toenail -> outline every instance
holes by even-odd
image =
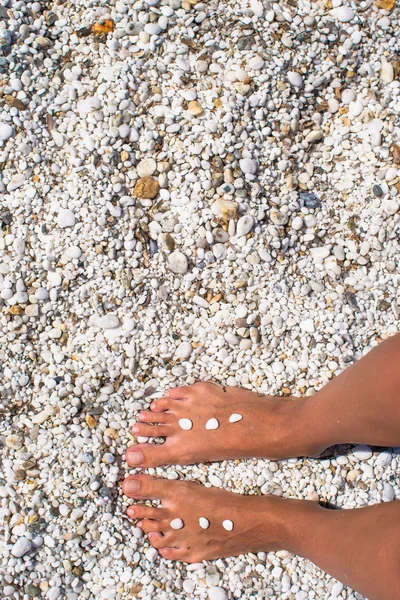
[[[138,424],[136,424],[132,426],[132,430],[135,434],[136,433],[140,431],[140,428]]]
[[[127,494],[132,494],[137,493],[140,489],[140,483],[138,480],[134,479],[130,479],[125,482],[124,488],[124,492]]]
[[[134,450],[136,451],[131,451],[128,456],[129,460],[128,459],[129,464],[135,465],[139,465],[143,463],[144,458],[143,454],[141,450]]]

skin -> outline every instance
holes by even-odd
[[[276,459],[292,456],[313,455],[332,445],[340,443],[363,443],[382,446],[400,446],[400,334],[378,346],[312,397],[300,399],[260,398],[257,394],[236,388],[222,388],[212,383],[202,383],[169,391],[169,396],[155,401],[150,410],[140,414],[140,422],[134,426],[134,432],[143,436],[165,437],[165,444],[143,444],[129,448],[127,454],[128,464],[135,467],[152,467],[165,464],[184,464],[234,458],[261,457]],[[336,578],[373,600],[400,600],[400,501],[353,510],[330,511],[310,501],[285,499],[272,496],[257,497],[240,495],[187,482],[160,480],[144,475],[128,476],[123,483],[123,493],[136,500],[158,499],[162,505],[157,509],[138,504],[129,507],[128,513],[149,536],[149,540],[164,558],[192,562],[252,552],[285,549],[308,558]],[[185,431],[179,427],[178,420],[185,417],[193,421],[193,430]],[[205,424],[213,416],[221,422],[218,430],[206,431]],[[178,517],[185,522],[181,530],[171,530],[170,521]],[[198,520],[202,515],[210,519],[210,528],[202,531]],[[221,525],[224,518],[234,521],[233,531],[228,532]],[[231,425],[228,420],[231,413],[240,413],[244,419]]]

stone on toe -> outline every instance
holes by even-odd
[[[181,518],[174,518],[170,523],[171,528],[175,530],[179,530],[179,529],[183,528],[184,524]]]
[[[199,520],[199,524],[202,529],[208,529],[210,525],[210,523],[208,519],[204,517],[200,517]]]
[[[187,431],[192,429],[193,425],[193,423],[190,419],[186,418],[181,418],[183,419],[179,419],[178,423],[179,425],[182,429]]]
[[[234,423],[239,421],[242,420],[243,416],[239,414],[235,413],[229,417],[229,421],[230,423]]]
[[[214,430],[219,428],[219,422],[216,418],[212,418],[207,421],[206,426],[205,426],[207,430]]]
[[[229,520],[224,520],[222,523],[223,528],[228,531],[232,531],[234,525],[232,521],[228,519]]]

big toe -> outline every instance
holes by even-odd
[[[128,476],[122,483],[122,492],[129,497],[137,499],[153,499],[162,500],[170,495],[171,481],[168,480],[158,479],[148,475],[136,475],[132,476]]]
[[[136,444],[128,448],[126,455],[126,460],[129,466],[139,468],[145,468],[161,466],[167,464],[172,460],[172,456],[170,456],[169,447],[166,442],[163,444]]]

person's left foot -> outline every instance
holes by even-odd
[[[238,555],[243,553],[276,550],[280,548],[279,538],[280,528],[278,515],[282,515],[281,505],[288,501],[272,496],[244,496],[215,488],[207,488],[195,483],[157,479],[147,475],[127,476],[122,485],[124,494],[137,500],[155,499],[161,501],[161,507],[149,507],[142,504],[136,504],[129,507],[127,513],[130,518],[140,520],[137,524],[148,535],[150,542],[163,558],[183,561],[191,563]],[[177,530],[171,526],[171,522],[178,519],[182,521],[183,526]],[[209,524],[205,530],[200,524],[200,518],[203,526]],[[173,525],[182,525],[178,520]]]

